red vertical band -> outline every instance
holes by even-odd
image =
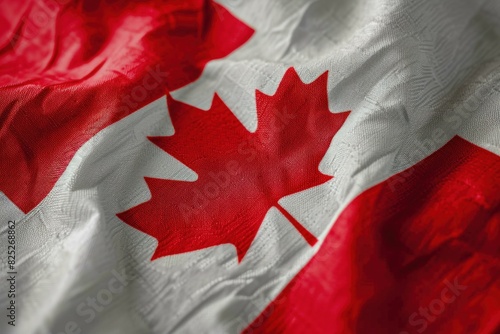
[[[456,136],[441,149],[413,167],[362,193],[343,212],[329,233],[319,251],[257,319],[246,329],[246,333],[423,333],[494,333],[500,329],[500,217],[500,157]]]

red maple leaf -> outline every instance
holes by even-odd
[[[288,69],[275,95],[271,96],[256,91],[258,127],[255,133],[249,132],[235,117],[216,94],[210,110],[206,111],[175,101],[168,96],[168,106],[175,132],[173,136],[148,138],[154,143],[196,172],[198,176],[197,181],[189,182],[150,178],[145,179],[152,194],[152,199],[117,215],[131,226],[156,238],[159,243],[152,259],[168,255],[183,253],[223,244],[234,244],[240,262],[252,243],[268,210],[274,206],[289,220],[312,246],[317,239],[277,203],[283,197],[324,183],[332,178],[319,172],[318,167],[334,136],[346,119],[350,112],[332,113],[328,110],[327,89],[327,72],[310,84],[303,84],[294,69]]]

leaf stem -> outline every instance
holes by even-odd
[[[318,240],[315,236],[311,233],[299,222],[278,203],[275,204],[277,208],[290,222],[297,230],[303,237],[308,243],[310,246],[314,246]]]

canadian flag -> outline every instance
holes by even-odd
[[[500,2],[493,0],[394,0],[173,0],[165,1],[65,0],[0,1],[0,166],[1,310],[0,333],[29,334],[300,333],[340,333],[393,334],[444,333],[500,334]]]

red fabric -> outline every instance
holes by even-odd
[[[441,149],[413,167],[362,193],[341,214],[318,252],[280,294],[244,332],[248,333],[423,333],[500,333],[500,157],[456,136]]]
[[[2,156],[0,163],[0,189],[24,212],[31,210],[46,196],[80,146],[99,131],[163,95],[166,90],[176,89],[197,79],[208,61],[226,56],[249,39],[254,31],[237,19],[220,5],[208,0],[146,1],[89,0],[85,1],[51,0],[37,1],[1,1],[0,28],[2,32],[0,39],[0,149]]]

